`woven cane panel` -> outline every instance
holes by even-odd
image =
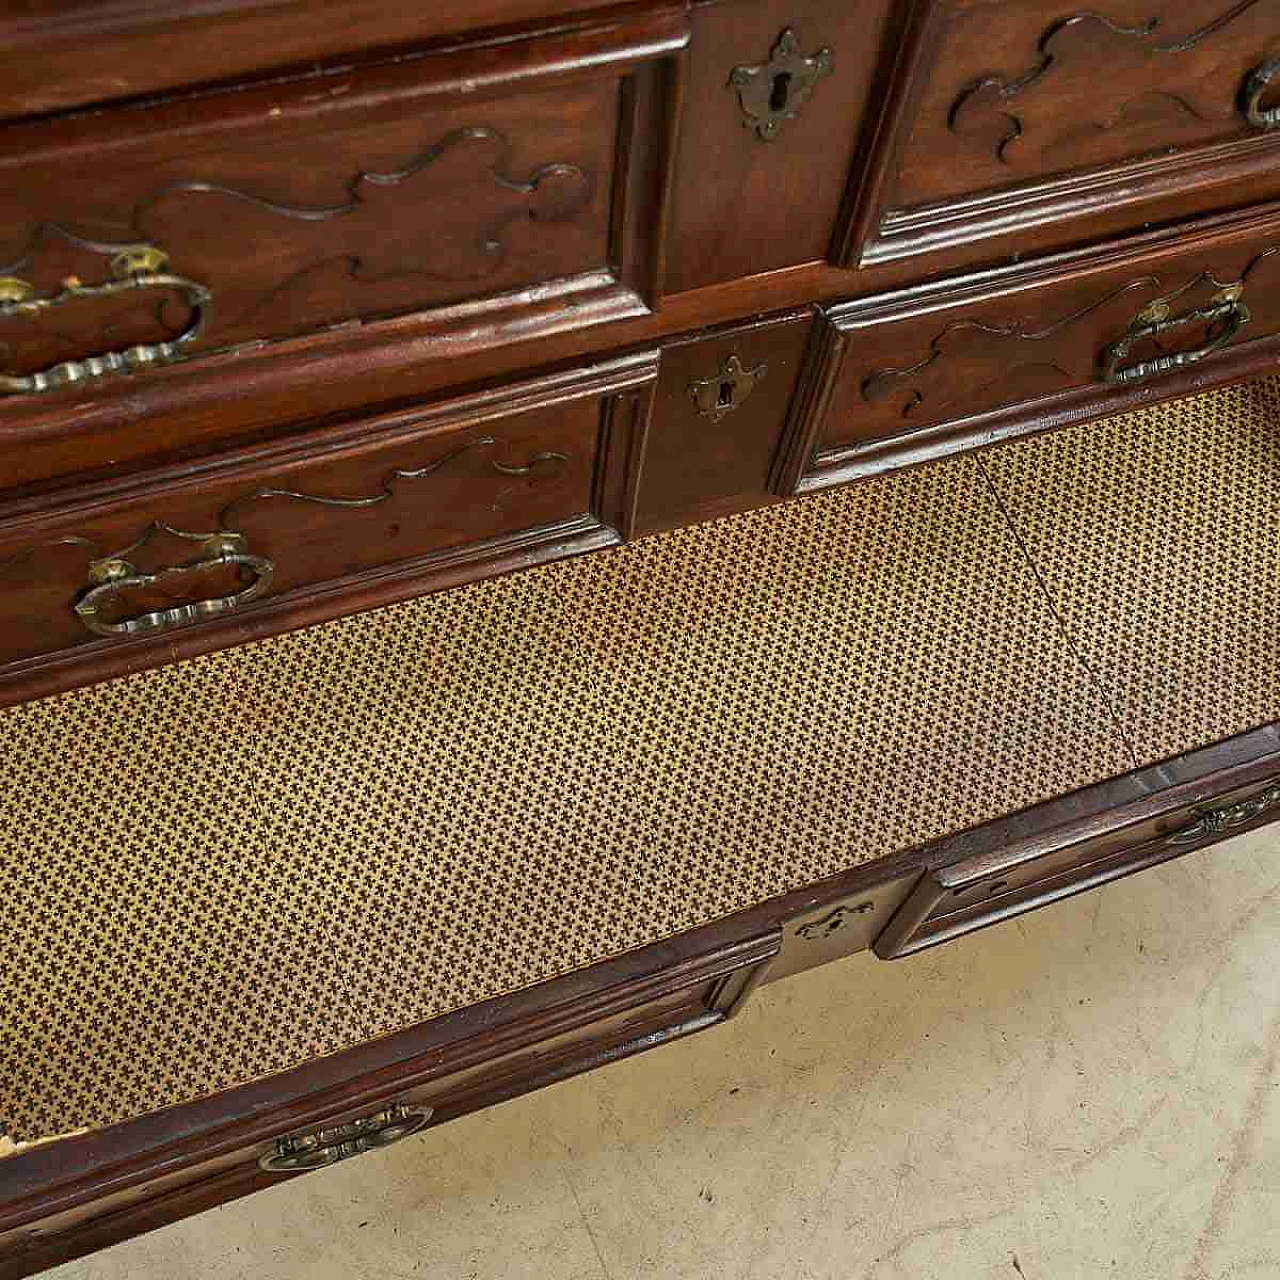
[[[312,848],[314,873],[338,884],[347,909],[325,926],[372,1036],[686,930],[832,873],[1124,770],[1132,763],[1087,678],[1064,642],[974,462],[966,461],[662,536],[633,546],[259,645],[237,656],[237,669],[252,700],[266,830],[275,846]]]
[[[250,785],[251,765],[228,665],[186,664],[0,712],[0,756],[5,766],[0,815],[0,1131],[27,1140],[99,1124],[233,1084],[342,1047],[359,1034],[329,952],[301,925],[315,905],[308,880],[266,850]]]
[[[1029,441],[981,455],[985,466],[1081,656],[1098,676],[1141,763],[1152,763],[1280,717],[1280,379],[1268,378]]]
[[[965,459],[431,597],[0,714],[0,740],[18,784],[2,801],[6,951],[0,964],[0,1126],[19,1139],[107,1123],[197,1096],[655,941],[856,864],[1124,771],[1132,762],[1088,676],[1066,644],[975,460]]]

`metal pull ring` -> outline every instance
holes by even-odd
[[[274,1151],[262,1156],[258,1162],[262,1170],[273,1173],[299,1172],[326,1167],[367,1151],[385,1148],[418,1132],[426,1125],[432,1114],[431,1107],[416,1112],[400,1104],[349,1123],[305,1134],[277,1139]]]
[[[1280,56],[1267,60],[1251,71],[1246,77],[1241,90],[1240,108],[1251,128],[1260,131],[1269,131],[1280,127],[1280,106],[1263,109],[1260,102],[1272,83],[1280,74]]]
[[[183,348],[195,340],[204,328],[211,310],[212,294],[205,286],[169,272],[167,255],[154,247],[142,246],[119,253],[111,263],[112,279],[88,286],[69,279],[57,294],[37,295],[31,283],[14,277],[0,277],[0,320],[16,317],[31,317],[80,300],[108,298],[137,290],[168,289],[177,291],[192,312],[186,328],[173,339],[65,362],[28,375],[0,374],[0,395],[39,393],[113,373],[135,373],[152,365],[170,363],[181,358]]]
[[[1173,832],[1165,838],[1165,844],[1172,846],[1192,844],[1204,839],[1222,835],[1247,824],[1268,813],[1280,806],[1280,785],[1273,784],[1260,794],[1250,799],[1216,810],[1201,811],[1189,825]]]
[[[91,581],[96,583],[74,605],[76,614],[88,629],[98,635],[117,637],[147,635],[179,628],[239,609],[267,591],[273,578],[275,564],[269,559],[244,552],[245,538],[239,533],[222,533],[209,536],[203,543],[204,558],[151,573],[139,573],[129,561],[113,558],[96,561],[90,568]],[[240,566],[253,572],[254,581],[247,587],[230,595],[211,598],[143,614],[116,622],[105,622],[98,616],[100,605],[126,591],[146,589],[174,576],[196,575],[223,566]]]
[[[1108,384],[1123,385],[1144,381],[1195,363],[1226,347],[1251,319],[1251,313],[1236,294],[1219,300],[1207,307],[1171,317],[1161,308],[1149,309],[1141,314],[1123,337],[1106,348],[1104,353],[1103,378]],[[1136,344],[1174,330],[1205,323],[1216,328],[1216,333],[1202,346],[1186,351],[1171,353],[1128,366],[1122,364]]]

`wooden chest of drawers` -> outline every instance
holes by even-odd
[[[1273,692],[1216,717],[1137,732],[1059,649],[1081,617],[1053,599],[1045,546],[1076,549],[1100,517],[1058,477],[1061,532],[979,448],[1139,411],[1192,438],[1193,393],[1240,421],[1249,494],[1269,491],[1268,382],[1229,397],[1275,367],[1280,336],[1280,0],[1121,0],[1095,13],[1043,0],[450,0],[426,9],[376,0],[66,1],[0,12],[10,71],[0,89],[0,705],[16,716],[48,694],[82,697],[97,683],[273,637],[623,543],[646,564],[630,597],[603,566],[535,585],[547,651],[589,670],[587,712],[634,715],[607,734],[619,760],[643,761],[662,733],[625,677],[655,653],[697,715],[801,735],[817,686],[837,743],[737,764],[772,843],[789,849],[818,789],[848,776],[909,777],[908,756],[951,762],[1000,729],[960,716],[975,671],[994,663],[1012,720],[1042,697],[1011,622],[983,660],[959,620],[1013,591],[1032,634],[1080,680],[1060,700],[1095,717],[1099,754],[1029,780],[1000,775],[990,804],[984,782],[842,860],[824,843],[697,921],[630,898],[645,927],[570,964],[402,1024],[334,1043],[341,1049],[87,1124],[93,1132],[0,1158],[0,1277],[14,1276],[570,1073],[717,1023],[759,982],[861,949],[901,957],[1280,815]],[[690,850],[663,884],[717,881],[739,849],[695,852],[730,784],[690,748],[678,773],[628,775],[601,814],[605,845],[644,801],[679,804]],[[645,613],[639,592],[688,611],[690,637],[734,609],[714,581],[665,567],[666,546],[774,582],[776,625],[729,661],[705,647],[692,674],[668,617]],[[1195,639],[1214,654],[1188,671],[1230,667],[1248,645],[1225,623]],[[868,673],[883,673],[884,718],[840,727]],[[223,693],[268,727],[288,713],[235,675]],[[908,609],[923,627],[901,670],[879,646]],[[30,1114],[0,1074],[0,1137],[44,1138],[8,1119]],[[1195,526],[1178,555],[1202,589],[1213,557]],[[856,565],[840,614],[803,612]],[[571,933],[575,911],[561,887],[543,931]],[[553,756],[586,730],[572,722],[536,739]],[[873,477],[864,505],[840,508],[836,486]],[[865,642],[855,655],[822,646],[856,621]],[[1170,449],[1170,492],[1191,493],[1184,453]],[[958,545],[1010,540],[985,568]],[[1265,599],[1239,609],[1258,634],[1272,630]],[[735,693],[743,668],[769,660],[768,679]],[[363,679],[395,683],[367,654],[352,654]],[[526,888],[545,871],[536,861],[502,872]],[[973,522],[932,540],[958,502]],[[1258,531],[1241,535],[1248,565],[1262,564]],[[934,462],[946,483],[895,475]],[[926,542],[940,578],[919,578]],[[916,723],[926,701],[947,726]]]

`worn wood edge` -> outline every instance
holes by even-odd
[[[223,99],[268,87],[287,87],[332,75],[411,65],[447,56],[457,64],[440,82],[467,91],[466,59],[475,55],[505,58],[519,50],[532,51],[544,74],[578,74],[616,62],[656,55],[683,39],[672,27],[683,20],[684,6],[671,0],[646,6],[621,0],[562,0],[557,4],[527,5],[514,21],[490,4],[488,21],[473,6],[466,23],[448,22],[417,9],[405,20],[391,3],[381,6],[393,18],[379,29],[366,25],[364,37],[336,43],[323,38],[303,54],[264,64],[260,55],[221,61],[214,74],[145,76],[137,85],[113,93],[57,93],[47,87],[45,101],[20,103],[0,93],[0,125],[21,128],[120,112]],[[244,21],[243,4],[126,4],[82,5],[77,17],[41,18],[15,24],[0,15],[0,30],[10,50],[31,42],[54,59],[55,84],[68,78],[61,65],[76,51],[81,69],[93,65],[77,42],[175,39],[178,24],[223,19],[228,26]],[[285,8],[303,9],[303,5],[270,0],[247,8],[267,12],[273,26]],[[473,87],[486,89],[491,77],[483,68]],[[299,33],[308,27],[305,14],[294,22]],[[511,63],[515,79],[532,73]],[[611,51],[600,42],[611,35],[618,47]],[[366,0],[361,9],[377,9],[376,0]],[[567,42],[576,40],[580,54],[575,57]],[[619,42],[615,32],[629,29],[628,38]],[[133,83],[118,77],[119,86]]]
[[[739,967],[744,947],[775,954],[785,920],[855,893],[982,854],[1036,842],[1046,851],[1124,827],[1140,814],[1207,797],[1280,768],[1280,724],[1272,723],[1183,755],[1121,775],[902,853],[877,859],[703,926],[511,995],[485,1002],[223,1093],[15,1156],[0,1164],[0,1231],[7,1231],[133,1186],[163,1169],[192,1165],[342,1110],[370,1103],[436,1074],[459,1069],[465,1058],[445,1050],[466,1041],[470,1051],[464,1062],[479,1062],[494,1054],[501,1035],[524,1036],[523,1044],[545,1038],[558,1015],[593,1002],[588,1021],[601,1016],[610,991],[618,1000],[617,984],[647,983],[646,992],[669,991],[707,976],[708,956],[726,974]],[[428,1076],[412,1075],[405,1063],[429,1058]]]
[[[694,952],[665,941],[347,1048],[289,1069],[205,1097],[44,1146],[29,1148],[0,1162],[0,1235],[144,1183],[271,1140],[276,1136],[384,1101],[388,1096],[439,1082],[458,1072],[666,996],[701,987],[747,966],[767,964],[780,950],[780,932],[765,930]]]
[[[879,70],[872,82],[870,100],[882,103],[878,112],[864,123],[864,142],[856,156],[845,205],[835,227],[828,260],[834,265],[851,269],[866,265],[865,253],[880,224],[936,53],[941,45],[946,5],[939,0],[906,0],[893,11],[901,16],[896,24],[891,20],[884,37]]]
[[[1164,217],[1184,216],[1188,196],[1200,197],[1253,178],[1275,178],[1280,141],[1270,135],[1257,135],[1161,155],[1140,157],[1124,163],[1102,166],[956,199],[887,212],[862,255],[861,264],[868,267],[929,253],[972,246],[999,237],[1003,254],[1009,236],[1084,219],[1102,210],[1130,210],[1149,204],[1148,221],[1161,217],[1160,202],[1169,202]]]
[[[1147,384],[1113,387],[1099,383],[957,419],[910,433],[810,454],[799,461],[804,468],[793,492],[803,494],[941,460],[952,456],[1125,413],[1274,373],[1280,356],[1280,332],[1233,347],[1205,361]],[[811,426],[806,439],[816,440],[823,424],[819,417]]]

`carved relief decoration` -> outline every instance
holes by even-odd
[[[1241,0],[1190,32],[1177,37],[1167,36],[1168,20],[1157,15],[1136,26],[1121,26],[1099,12],[1081,11],[1059,19],[1044,31],[1028,66],[1018,73],[986,76],[966,86],[951,106],[948,122],[951,133],[971,139],[1007,166],[1051,160],[1054,148],[1118,128],[1180,117],[1201,122],[1229,122],[1237,118],[1236,102],[1239,81],[1225,83],[1217,66],[1198,71],[1176,56],[1194,50],[1256,7],[1261,0]]]

